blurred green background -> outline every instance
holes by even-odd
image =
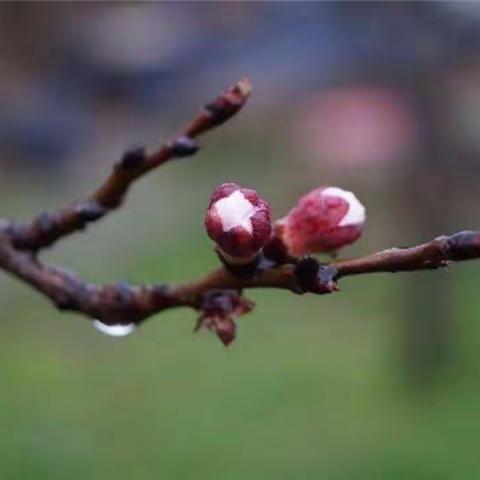
[[[135,185],[123,209],[43,255],[46,260],[77,271],[88,280],[146,282],[190,280],[218,264],[203,228],[203,214],[214,186],[230,180],[258,189],[271,203],[276,218],[285,214],[303,192],[325,183],[353,190],[368,208],[368,227],[363,239],[342,254],[349,256],[424,241],[443,233],[479,228],[478,183],[480,168],[480,4],[476,3],[197,3],[13,4],[0,5],[0,215],[27,218],[44,209],[55,208],[94,189],[123,150],[140,143],[152,148],[191,117],[204,102],[244,74],[250,74],[255,90],[246,109],[234,120],[202,139],[202,151],[191,159],[172,162]],[[5,274],[1,276],[0,379],[0,479],[164,478],[173,479],[470,479],[480,477],[477,447],[480,436],[480,301],[477,290],[480,265],[472,261],[444,271],[344,278],[339,294],[321,297],[295,295],[272,290],[252,291],[247,295],[258,303],[255,311],[239,320],[239,336],[228,350],[209,333],[191,334],[196,314],[186,309],[162,313],[125,338],[105,337],[82,317],[58,312],[41,297]]]

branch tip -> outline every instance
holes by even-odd
[[[237,83],[233,88],[236,88],[239,92],[244,98],[248,98],[250,95],[253,89],[252,84],[249,77],[247,76],[243,76]]]
[[[205,130],[218,126],[224,123],[239,111],[246,103],[252,91],[252,86],[248,77],[244,77],[223,93],[212,101],[205,105],[205,109],[209,115],[209,124],[204,127]]]

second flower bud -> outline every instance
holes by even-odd
[[[337,187],[328,186],[314,189],[300,198],[297,205],[282,219],[275,223],[275,235],[280,238],[291,256],[296,257],[313,253],[334,253],[343,247],[356,241],[362,234],[366,218],[365,208],[353,193]]]

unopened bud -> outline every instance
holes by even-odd
[[[239,264],[251,261],[266,244],[271,234],[270,206],[258,194],[255,190],[243,188],[234,183],[225,183],[216,188],[212,195],[211,200],[205,218],[205,227],[210,238],[215,242],[226,261]]]
[[[316,253],[334,252],[343,247],[354,242],[361,236],[366,219],[365,208],[352,192],[346,191],[336,187],[320,187],[301,197],[297,205],[291,210],[287,216],[277,222],[275,226],[276,235],[282,239],[290,255],[297,257],[307,254]]]

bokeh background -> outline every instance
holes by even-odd
[[[76,270],[90,281],[183,281],[199,275],[218,264],[201,223],[210,192],[218,183],[231,180],[258,189],[271,202],[276,218],[286,213],[303,192],[326,183],[353,190],[368,207],[368,229],[359,243],[342,253],[350,255],[421,242],[443,233],[479,228],[480,128],[480,4],[475,2],[410,3],[192,3],[8,3],[0,5],[0,215],[25,218],[83,196],[96,186],[125,149],[142,143],[152,148],[191,117],[201,104],[246,73],[251,77],[255,89],[247,108],[229,124],[201,139],[202,151],[193,158],[172,163],[135,185],[125,208],[45,254],[47,260]],[[442,271],[343,279],[342,292],[328,297],[298,296],[271,290],[250,292],[258,308],[239,322],[239,339],[228,351],[209,333],[191,334],[196,315],[187,309],[161,314],[122,340],[101,335],[85,318],[57,312],[39,295],[5,275],[1,275],[0,374],[0,479],[164,478],[173,479],[470,479],[480,477],[480,298],[478,294],[479,264],[471,262]]]

